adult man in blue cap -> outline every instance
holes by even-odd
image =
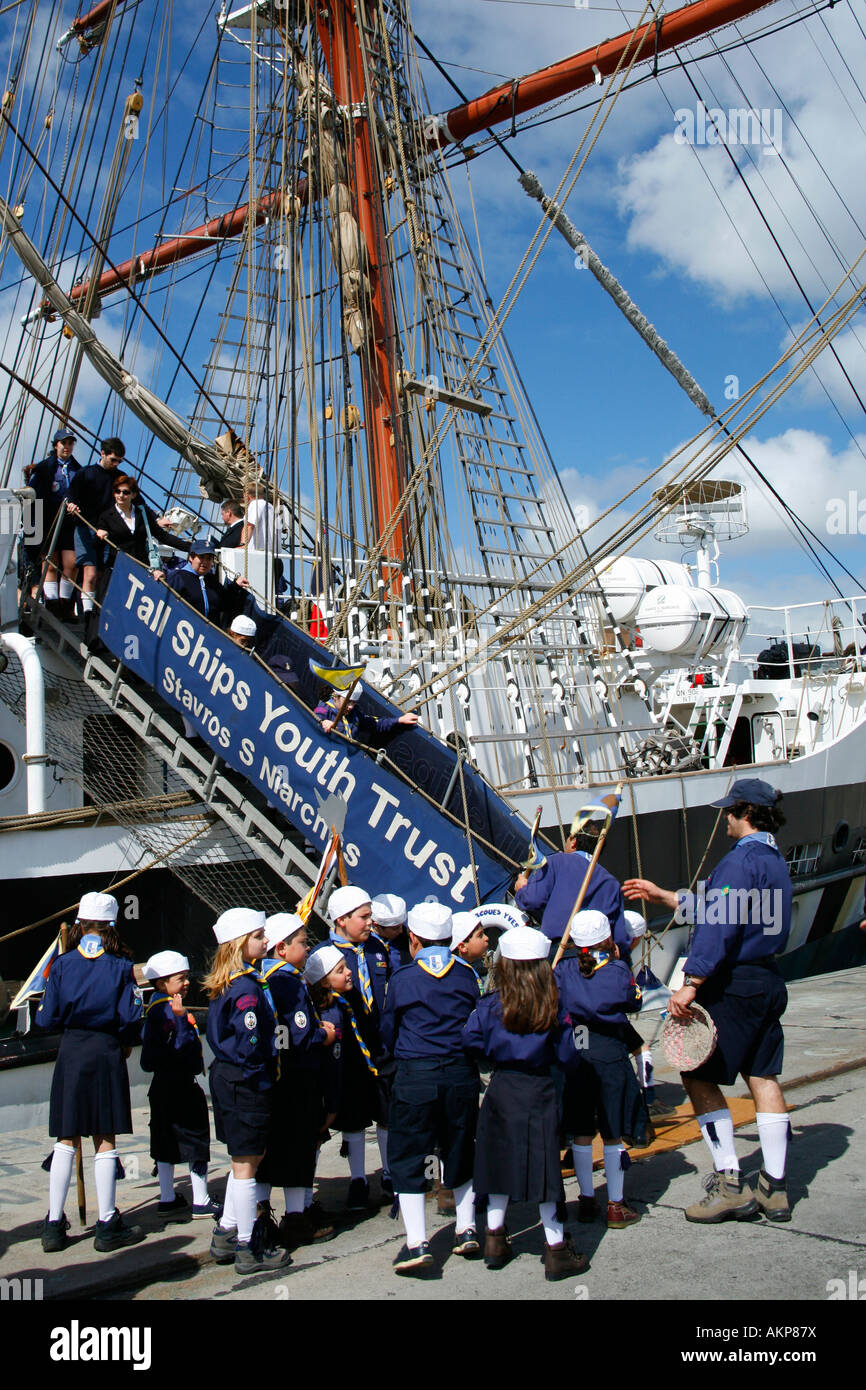
[[[695,1000],[712,1016],[718,1035],[716,1049],[704,1063],[681,1077],[714,1162],[714,1171],[706,1183],[708,1195],[685,1211],[686,1219],[704,1224],[751,1217],[761,1211],[771,1221],[791,1220],[784,1175],[789,1127],[786,1104],[778,1079],[782,1066],[784,1040],[780,1020],[787,1004],[787,992],[774,958],[785,947],[791,926],[792,885],[786,864],[773,835],[784,822],[780,793],[760,778],[736,780],[727,795],[712,805],[724,811],[728,836],[736,843],[696,893],[664,890],[646,879],[629,879],[622,885],[625,897],[659,903],[675,912],[679,921],[696,924],[681,986],[670,998],[669,1011],[674,1018],[690,1019],[690,1006]],[[754,1193],[743,1186],[734,1143],[733,1122],[719,1084],[732,1085],[741,1074],[753,1096],[764,1165]]]
[[[237,589],[249,589],[248,581],[240,576],[223,584],[218,580],[214,572],[215,548],[211,540],[199,540],[192,543],[187,564],[169,574],[166,581],[170,587],[189,603],[196,611],[216,625],[220,625],[235,616],[242,605],[242,598]]]

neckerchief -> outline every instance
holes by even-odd
[[[453,964],[453,957],[449,947],[442,945],[434,945],[422,948],[415,957],[415,962],[427,973],[435,978],[441,978],[446,974]]]
[[[146,1017],[155,1005],[165,1002],[170,1002],[171,996],[164,994],[154,996],[147,1005],[144,1010],[144,1016]],[[199,1036],[199,1030],[194,1016],[191,1012],[186,1014],[186,1019],[189,1024],[194,1030],[197,1036]]]
[[[590,978],[600,969],[609,962],[611,958],[608,953],[601,953],[598,957],[590,948],[587,953],[595,956],[596,962],[589,977],[583,977],[586,978]]]
[[[377,1077],[379,1072],[373,1063],[371,1054],[362,1037],[352,1007],[344,997],[332,991],[331,998],[332,1002],[336,1002],[341,1009],[346,1013],[350,1027],[354,1037],[365,1060],[368,1070],[372,1076]]]
[[[349,949],[353,951],[357,960],[358,968],[359,986],[367,1013],[371,1013],[374,1006],[374,1000],[369,971],[365,955],[363,944],[356,944],[337,934],[336,928],[332,927],[329,933],[329,939],[342,950]]]
[[[80,941],[77,947],[78,952],[86,959],[95,959],[105,953],[101,937],[98,933],[87,933],[81,937]]]
[[[777,843],[773,834],[766,832],[754,831],[747,835],[740,838],[734,848],[744,845],[749,841],[757,841],[779,852]]]

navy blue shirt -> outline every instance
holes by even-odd
[[[377,1028],[384,1008],[388,983],[392,973],[390,957],[387,946],[373,934],[361,945],[368,970],[373,1001],[372,1016]],[[363,1017],[368,1011],[364,1002],[360,982],[359,959],[354,945],[332,932],[329,941],[341,951],[352,975],[354,993],[351,1001],[359,1022],[363,1026]]]
[[[571,853],[561,852],[551,855],[543,868],[530,874],[527,884],[515,893],[515,903],[522,910],[541,917],[540,928],[552,941],[559,942],[575,906],[591,857],[582,850]],[[620,886],[616,879],[600,865],[596,864],[582,908],[602,911],[609,919],[614,940],[624,952],[629,949],[631,938],[624,915],[624,901]]]
[[[135,983],[132,963],[128,959],[105,952],[97,936],[84,936],[78,947],[58,957],[52,962],[44,995],[35,1018],[35,1025],[44,1029],[76,1029],[107,1033],[117,1037],[125,1046],[139,1041],[142,1012],[141,995]]]
[[[710,874],[704,894],[684,893],[679,895],[680,909],[687,922],[697,922],[684,972],[705,979],[723,967],[766,958],[784,950],[790,931],[793,893],[788,868],[778,848],[762,833],[756,832],[740,839]]]
[[[204,1072],[202,1045],[197,1028],[186,1013],[174,1015],[168,995],[157,994],[146,1007],[142,1035],[141,1066],[144,1071],[156,1073],[164,1077],[194,1077]]]
[[[626,1014],[640,1009],[641,991],[633,979],[630,967],[624,962],[611,957],[597,967],[591,976],[585,977],[580,973],[577,948],[570,948],[564,954],[554,971],[559,994],[561,1009],[571,1023],[583,1023],[591,1027],[595,1024],[614,1025],[627,1023]]]
[[[235,615],[244,602],[244,591],[231,580],[223,585],[212,571],[201,575],[187,565],[166,574],[166,583],[200,614],[213,624],[220,625]],[[202,580],[204,580],[204,595],[202,591]]]
[[[442,969],[434,970],[425,962],[417,960],[395,972],[390,981],[380,1028],[383,1044],[398,1060],[403,1059],[464,1056],[462,1033],[467,1019],[479,1003],[480,991],[474,972],[450,955],[446,947],[441,954],[448,958]]]
[[[376,717],[362,713],[356,705],[345,711],[337,728],[343,734],[357,741],[359,738],[369,741],[385,742],[400,726],[398,717]],[[337,697],[318,704],[313,712],[321,720],[335,721],[343,699],[342,692]]]
[[[376,936],[376,940],[381,940],[387,951],[392,973],[404,965],[411,963],[412,959],[407,932],[403,931],[396,938],[388,940]]]
[[[245,1080],[256,1090],[266,1090],[274,1083],[277,1071],[274,1012],[254,969],[250,967],[233,977],[225,991],[209,1004],[206,1035],[216,1060],[231,1064],[241,1069]]]
[[[95,527],[103,511],[113,503],[113,490],[116,479],[125,471],[122,467],[103,468],[100,463],[83,467],[74,476],[70,482],[66,500],[77,505],[83,517]]]
[[[55,452],[51,452],[45,459],[34,465],[30,473],[29,484],[34,490],[37,496],[46,506],[46,519],[53,519],[66,497],[73,478],[81,471],[82,465],[72,457],[64,461],[59,460]]]
[[[507,1065],[521,1069],[546,1071],[557,1058],[557,1043],[562,1031],[562,1025],[558,1023],[553,1029],[540,1033],[521,1034],[508,1031],[504,1023],[500,995],[496,992],[492,992],[480,1000],[463,1029],[462,1039],[464,1047],[478,1056],[500,1065]]]
[[[263,961],[260,972],[270,991],[277,1022],[288,1030],[289,1048],[281,1051],[281,1067],[316,1069],[321,1065],[320,1047],[325,1044],[326,1034],[319,1021],[306,984],[300,972],[279,958],[269,958]]]

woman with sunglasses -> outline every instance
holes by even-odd
[[[149,564],[149,541],[151,537],[178,550],[188,552],[191,542],[182,539],[163,529],[164,518],[158,516],[141,500],[136,480],[126,474],[119,474],[112,484],[113,505],[102,512],[98,519],[97,539],[108,542],[105,569],[111,570],[117,552],[128,554],[145,565]],[[162,571],[155,571],[161,577]]]

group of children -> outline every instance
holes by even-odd
[[[95,1248],[110,1251],[143,1239],[143,1231],[125,1224],[114,1206],[115,1134],[132,1132],[125,1056],[141,1027],[143,1069],[151,1073],[151,1153],[159,1172],[159,1216],[216,1218],[210,1254],[242,1274],[282,1268],[296,1246],[331,1239],[335,1222],[313,1198],[318,1152],[333,1128],[340,1131],[350,1171],[348,1211],[364,1211],[372,1199],[365,1169],[365,1131],[375,1123],[382,1167],[381,1196],[399,1210],[407,1238],[393,1269],[410,1276],[434,1264],[426,1234],[425,1193],[437,1153],[443,1186],[455,1194],[455,1255],[484,1258],[488,1269],[501,1269],[513,1256],[505,1222],[508,1201],[537,1202],[545,1237],[545,1277],[563,1279],[587,1268],[563,1228],[562,1140],[570,1141],[580,1188],[578,1222],[593,1221],[592,1139],[601,1132],[608,1190],[607,1228],[622,1230],[640,1218],[623,1200],[624,1144],[646,1138],[647,1110],[630,1061],[636,1035],[626,1018],[641,1002],[629,965],[616,957],[608,917],[594,910],[574,915],[569,946],[554,970],[549,962],[550,941],[513,909],[495,905],[455,914],[439,902],[421,902],[408,911],[402,898],[344,885],[328,900],[329,941],[309,952],[305,924],[298,915],[231,908],[213,926],[218,947],[203,986],[209,1000],[207,1039],[213,1056],[208,1075],[216,1136],[227,1148],[232,1162],[221,1209],[208,1194],[209,1116],[199,1078],[204,1072],[201,1038],[183,1002],[189,986],[189,962],[174,950],[159,951],[144,968],[154,992],[143,1010],[130,959],[116,933],[117,901],[105,894],[85,894],[66,952],[52,966],[37,1024],[64,1030],[52,1087],[50,1129],[56,1138],[42,1248],[60,1251],[67,1241],[64,1207],[78,1137],[93,1135],[99,1208]],[[173,1186],[176,1164],[189,1164],[193,1210]],[[488,980],[482,976],[493,926],[503,929]],[[483,1248],[475,1215],[476,1193],[487,1199]],[[281,1187],[285,1211],[277,1226],[270,1198]],[[481,1104],[481,1068],[491,1072]]]

